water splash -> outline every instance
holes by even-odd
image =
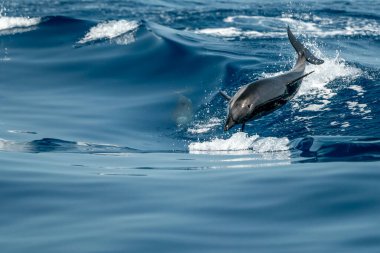
[[[332,92],[333,91],[325,86],[332,81],[339,78],[344,78],[345,82],[351,81],[359,77],[363,72],[361,69],[351,66],[340,56],[339,52],[336,52],[336,56],[332,58],[324,56],[321,51],[317,48],[315,44],[307,44],[306,46],[311,49],[316,56],[321,58],[325,61],[322,65],[317,65],[307,64],[305,72],[309,72],[314,71],[314,73],[305,79],[299,91],[298,95],[323,94],[327,98],[329,98],[336,94]]]
[[[288,150],[288,146],[289,140],[285,138],[268,137],[262,138],[257,135],[250,136],[246,133],[242,132],[234,133],[229,139],[223,139],[215,138],[209,141],[199,142],[191,142],[188,147],[190,154],[199,151],[233,151],[252,150],[253,152],[260,153],[271,152],[284,151]]]
[[[197,123],[193,126],[188,128],[187,131],[188,133],[195,134],[201,134],[206,133],[210,131],[217,126],[221,124],[222,120],[218,118],[214,117],[212,117],[206,122],[199,122]]]

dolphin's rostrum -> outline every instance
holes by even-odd
[[[281,107],[294,97],[300,86],[303,78],[312,73],[313,72],[304,73],[306,62],[317,65],[321,64],[325,61],[317,58],[297,40],[288,26],[287,31],[288,37],[298,56],[297,62],[292,70],[284,74],[269,78],[262,79],[241,87],[233,97],[228,96],[225,92],[221,91],[220,93],[225,99],[229,101],[229,108],[227,119],[224,128],[225,132],[237,124],[242,124],[242,131],[244,131],[245,122],[259,118],[272,112]]]

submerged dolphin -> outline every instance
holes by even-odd
[[[219,93],[229,101],[229,110],[224,129],[226,131],[230,129],[237,124],[242,124],[242,131],[244,131],[245,122],[262,117],[278,109],[284,105],[295,96],[301,84],[303,78],[312,73],[314,71],[304,74],[306,61],[312,64],[321,65],[324,61],[317,58],[297,40],[288,26],[287,32],[290,42],[298,54],[297,62],[292,70],[284,74],[269,78],[262,79],[244,86],[240,88],[236,94],[232,98],[222,91]]]

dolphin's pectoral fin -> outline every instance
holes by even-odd
[[[220,95],[221,95],[228,101],[232,100],[230,99],[232,98],[223,91],[219,91]]]
[[[244,132],[245,127],[245,123],[243,123],[241,128],[241,132]]]

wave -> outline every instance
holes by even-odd
[[[0,16],[0,34],[4,35],[5,34],[14,34],[28,31],[32,30],[40,23],[42,19],[40,18],[20,17],[12,17]]]
[[[85,44],[105,40],[112,41],[120,45],[126,45],[135,41],[134,33],[135,33],[139,26],[139,22],[131,20],[114,20],[102,22],[92,26],[86,34],[76,44]],[[40,25],[50,26],[56,28],[59,26],[65,26],[73,24],[85,23],[87,25],[92,25],[93,21],[88,21],[62,16],[51,16],[31,18],[29,17],[12,17],[0,16],[0,35],[10,35],[23,32],[27,32],[35,30]],[[76,28],[72,26],[72,32],[75,33]]]
[[[125,20],[114,20],[100,23],[90,29],[88,33],[77,43],[83,44],[95,41],[103,40],[107,39],[108,40],[114,39],[117,44],[127,45],[128,44],[134,42],[135,39],[133,34],[137,29],[139,27],[139,23],[135,21]]]
[[[326,62],[320,66],[308,65],[306,71],[316,71],[305,79],[297,96],[284,108],[275,112],[273,117],[263,118],[248,126],[248,130],[257,132],[260,136],[250,134],[245,135],[238,133],[226,138],[222,130],[226,104],[215,92],[223,88],[232,94],[240,86],[259,78],[280,74],[278,65],[267,66],[279,55],[270,48],[278,42],[269,39],[270,47],[261,49],[257,57],[245,52],[243,47],[236,49],[234,42],[222,43],[217,39],[197,35],[190,31],[174,29],[151,22],[122,19],[98,23],[88,20],[83,20],[66,17],[43,17],[37,25],[40,29],[8,41],[6,46],[28,59],[35,59],[42,51],[44,56],[33,65],[33,86],[35,91],[44,95],[47,104],[52,105],[68,99],[69,93],[57,92],[63,89],[73,90],[77,94],[92,94],[71,100],[75,108],[84,108],[82,114],[87,116],[78,118],[76,114],[57,105],[60,110],[54,117],[59,120],[71,121],[71,129],[88,129],[89,142],[111,142],[121,146],[126,143],[140,150],[149,149],[148,145],[154,142],[152,150],[165,150],[169,146],[173,149],[192,152],[207,152],[248,150],[256,153],[286,151],[286,143],[293,138],[310,134],[306,124],[293,124],[312,120],[319,121],[321,111],[330,111],[339,90],[345,90],[355,94],[337,103],[347,109],[349,116],[372,118],[375,111],[370,102],[361,98],[367,93],[365,67],[345,61],[337,52],[335,56],[325,56],[313,42],[306,46]],[[64,135],[39,141],[33,150],[86,150],[76,143],[55,140],[67,140],[85,139],[63,131]],[[334,115],[331,119],[326,119],[323,125],[313,128],[324,134],[324,126],[346,129],[348,134],[356,134],[351,131],[357,124],[349,118]],[[24,128],[41,133],[40,122],[30,120],[27,126],[13,125],[9,128]],[[12,82],[15,94],[29,88],[25,86],[25,78]],[[46,108],[38,105],[33,108],[35,114],[46,115]],[[24,100],[31,105],[36,105],[35,97],[23,96]],[[113,46],[121,39],[125,39],[123,45],[130,45],[126,47]],[[10,64],[3,64],[7,72],[15,71]],[[73,42],[87,47],[73,49]],[[93,101],[109,101],[98,107]],[[12,116],[5,115],[4,121],[12,122]],[[108,42],[93,48],[93,43],[104,42]],[[105,121],[110,133],[104,134]],[[50,58],[50,52],[57,53],[58,57]],[[93,125],[91,120],[99,120],[101,124]],[[289,54],[295,55],[289,44]],[[46,62],[51,63],[53,68],[47,68]],[[3,144],[13,146],[12,141]],[[46,120],[54,118],[48,114]],[[292,61],[284,61],[289,66]],[[47,84],[48,79],[54,80]],[[265,138],[261,136],[274,136]]]
[[[1,18],[0,16],[0,30],[3,30],[17,28],[22,28],[29,27],[37,25],[41,22],[41,18],[18,17],[6,17],[2,16]]]

